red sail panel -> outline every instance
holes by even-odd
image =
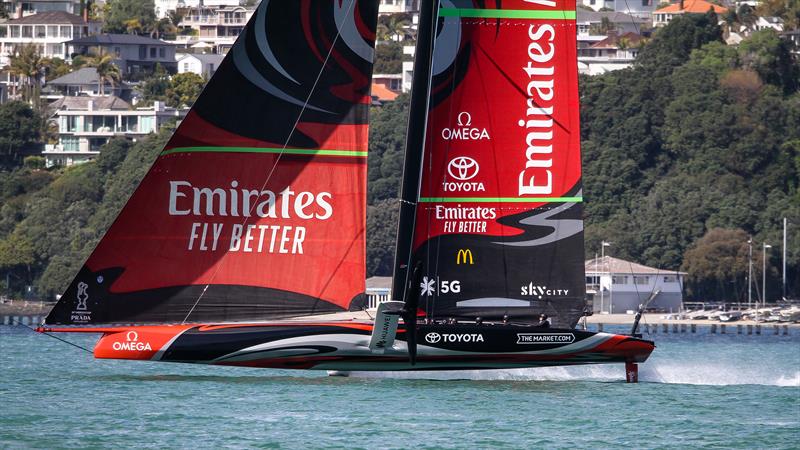
[[[188,115],[46,321],[53,324],[142,323],[257,320],[347,310],[363,304],[365,264],[366,168],[369,96],[377,12],[377,0],[320,0],[290,1],[264,0]]]
[[[430,315],[450,317],[493,317],[530,318],[543,312],[556,318],[561,326],[574,324],[584,305],[581,169],[574,0],[508,0],[461,2],[442,0],[433,60],[430,102],[424,160],[414,239],[414,258],[423,262],[422,302]]]

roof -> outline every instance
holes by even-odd
[[[376,83],[372,83],[371,90],[371,96],[375,97],[380,101],[394,101],[399,95],[399,94],[389,89],[383,85]]]
[[[88,106],[90,101],[94,102],[94,110],[130,110],[132,106],[120,98],[115,96],[88,97],[66,96],[52,103],[50,106],[53,110],[89,110]]]
[[[46,84],[53,85],[85,85],[98,83],[98,76],[95,68],[85,67],[50,81]]]
[[[617,35],[613,34],[608,36],[602,40],[591,45],[590,48],[612,48],[616,49],[619,48],[619,42],[623,39],[627,39],[629,47],[634,46],[641,41],[642,37],[640,35],[633,32],[628,32],[621,35]]]
[[[606,256],[602,258],[592,259],[585,261],[585,272],[594,274],[599,273],[607,273],[628,275],[639,274],[667,275],[674,274],[678,274],[685,275],[685,272],[680,272],[675,270],[661,269],[651,267],[609,256]]]
[[[90,22],[84,21],[82,16],[77,15],[65,12],[66,11],[46,11],[16,19],[8,20],[6,23],[14,25],[23,24],[61,24],[84,25]]]
[[[671,14],[690,13],[704,14],[710,10],[708,9],[713,9],[715,13],[723,13],[728,11],[728,8],[713,4],[704,0],[683,0],[683,9],[681,9],[681,2],[671,4],[663,8],[654,11],[654,14],[673,13]]]
[[[611,11],[590,11],[579,9],[577,11],[576,21],[579,23],[587,22],[592,23],[600,23],[602,19],[607,17],[612,23],[632,23],[630,22],[641,24],[648,23],[649,20],[619,12]]]
[[[392,283],[392,277],[373,276],[366,280],[366,290],[375,289],[391,289]]]
[[[98,46],[121,45],[148,45],[173,46],[173,44],[160,40],[142,36],[126,34],[98,34],[96,35],[88,36],[72,40],[66,43],[72,45]]]
[[[216,54],[197,54],[187,53],[179,56],[177,60],[179,62],[187,58],[191,57],[195,58],[204,64],[214,64],[219,65],[222,61],[226,55]]]

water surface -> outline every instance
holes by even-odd
[[[622,365],[492,371],[401,373],[360,373],[348,378],[327,376],[324,372],[289,371],[126,361],[94,360],[89,354],[21,327],[0,327],[0,448],[426,448],[622,448],[797,448],[800,444],[800,338],[796,329],[791,336],[701,335],[654,335],[658,347],[649,361],[641,367],[641,384],[626,385]],[[61,335],[90,349],[96,338],[86,335]]]

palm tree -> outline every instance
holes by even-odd
[[[411,22],[406,14],[391,14],[391,15],[380,16],[378,27],[378,39],[383,41],[394,40],[402,41],[414,34],[410,29]],[[395,39],[396,37],[400,39]]]
[[[10,58],[9,71],[16,76],[20,77],[25,89],[23,93],[23,98],[28,102],[33,103],[35,108],[39,107],[40,80],[46,68],[46,63],[39,53],[36,45],[30,44],[26,44],[19,49],[16,54]]]
[[[111,84],[112,88],[119,82],[121,81],[121,73],[119,67],[114,62],[114,58],[110,55],[97,55],[89,58],[84,66],[96,68],[98,79],[98,87],[101,95],[105,94],[104,88],[106,83]]]

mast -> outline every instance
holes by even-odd
[[[428,117],[431,80],[431,71],[436,22],[438,17],[439,0],[422,0],[420,4],[420,21],[415,55],[414,74],[412,86],[403,175],[401,188],[399,221],[397,235],[392,290],[392,299],[405,302],[409,271],[409,263],[411,257],[416,216],[416,207],[419,196],[424,148]]]

